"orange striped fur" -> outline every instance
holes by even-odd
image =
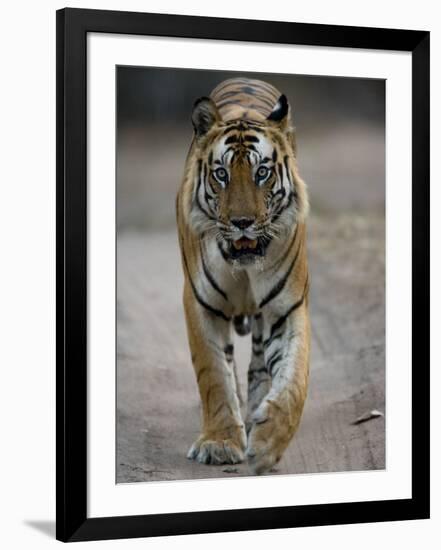
[[[220,83],[208,97],[196,101],[192,117],[195,133],[186,162],[183,181],[177,197],[177,220],[184,275],[184,306],[190,350],[202,404],[202,432],[188,452],[189,458],[212,464],[235,463],[247,459],[252,471],[258,474],[267,471],[279,461],[298,427],[307,393],[309,365],[310,335],[308,304],[309,283],[306,247],[306,221],[308,206],[306,187],[299,175],[289,106],[286,97],[269,83],[245,78],[235,78]],[[233,327],[241,334],[252,330],[252,357],[248,373],[247,413],[243,420],[234,360]]]

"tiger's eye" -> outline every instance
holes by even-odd
[[[215,177],[218,181],[222,183],[226,183],[228,179],[228,175],[226,170],[223,168],[217,168],[214,173]]]
[[[257,171],[256,174],[256,179],[258,183],[260,183],[267,179],[270,173],[270,169],[268,167],[264,166],[260,166]]]

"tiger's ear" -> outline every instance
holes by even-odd
[[[290,107],[286,95],[282,94],[274,106],[273,109],[266,119],[275,123],[283,129],[288,128]]]
[[[207,97],[201,97],[194,104],[192,115],[192,121],[195,133],[198,138],[204,135],[212,128],[214,124],[220,120],[220,117],[216,106],[212,99]]]

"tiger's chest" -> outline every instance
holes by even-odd
[[[218,306],[232,315],[244,314],[251,315],[259,311],[259,304],[272,283],[270,274],[265,271],[264,265],[255,264],[246,267],[227,262],[220,252],[216,242],[205,245],[205,252],[203,270],[202,274],[206,282],[206,290],[210,295],[211,299],[216,301]]]

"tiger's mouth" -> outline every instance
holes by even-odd
[[[246,258],[251,259],[257,256],[263,256],[265,252],[265,248],[259,239],[250,239],[246,237],[242,237],[239,239],[231,241],[230,246],[230,255],[232,259],[244,259]]]
[[[252,250],[256,249],[258,243],[257,239],[249,239],[245,237],[240,238],[240,239],[233,241],[232,246],[237,250],[249,249]]]

